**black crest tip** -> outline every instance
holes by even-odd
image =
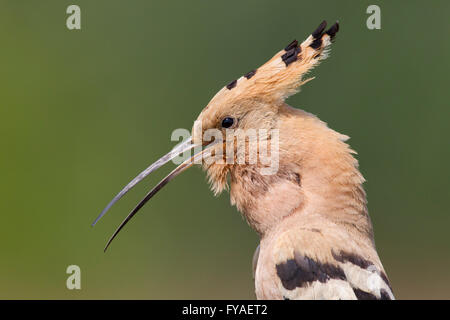
[[[298,57],[298,55],[301,51],[301,48],[297,46],[291,49],[281,56],[282,60],[285,62],[286,66],[288,66],[293,62],[297,61]]]
[[[326,32],[326,34],[327,34],[332,38],[334,38],[336,34],[339,30],[339,21],[335,21],[337,22],[331,26]]]
[[[226,87],[226,88],[230,90],[234,88],[236,86],[237,82],[237,80],[234,80],[230,82]]]
[[[327,22],[324,20],[311,35],[314,37],[312,38],[319,38],[321,36],[327,25]]]
[[[297,40],[293,40],[291,43],[286,46],[284,50],[287,52],[288,51],[298,46],[298,42]]]
[[[322,39],[318,38],[316,38],[310,45],[311,48],[316,49],[316,50],[320,48],[322,44]]]
[[[253,70],[244,75],[245,78],[249,79],[255,75],[256,74],[256,70]]]

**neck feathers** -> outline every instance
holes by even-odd
[[[319,214],[325,218],[365,237],[373,239],[372,228],[366,205],[366,195],[362,186],[364,179],[358,169],[358,161],[353,157],[354,151],[344,142],[349,138],[334,131],[316,117],[303,111],[284,105],[279,108],[280,115],[278,126],[280,133],[280,142],[279,171],[274,175],[264,176],[260,174],[258,168],[251,166],[236,166],[230,169],[231,177],[231,200],[244,215],[251,226],[262,236],[272,228],[283,221],[286,216],[308,214]]]

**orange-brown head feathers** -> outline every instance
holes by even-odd
[[[338,22],[325,31],[326,24],[324,21],[307,39],[300,44],[296,41],[292,42],[262,66],[232,82],[220,90],[200,114],[193,129],[193,142],[205,144],[212,142],[201,140],[205,132],[212,129],[222,133],[224,140],[216,146],[215,153],[218,149],[225,150],[231,146],[224,141],[246,140],[245,144],[232,144],[234,161],[222,156],[228,161],[203,163],[213,190],[217,194],[228,187],[227,177],[230,177],[231,189],[231,201],[244,215],[250,224],[260,233],[264,233],[287,215],[301,211],[312,211],[331,212],[339,219],[353,223],[358,220],[362,230],[371,235],[371,226],[367,214],[365,194],[362,185],[364,179],[357,169],[358,163],[352,155],[353,152],[345,142],[349,138],[327,127],[327,125],[309,113],[290,107],[284,102],[286,98],[298,91],[301,85],[310,80],[303,77],[315,66],[327,57],[329,45],[339,29]],[[251,130],[263,131],[263,138],[248,139],[245,133]],[[251,150],[256,150],[257,161],[249,164],[248,160]],[[243,152],[244,162],[235,161]],[[275,169],[266,174],[262,173],[261,169]],[[261,154],[266,155],[266,162],[260,160]],[[266,150],[261,151],[261,146],[265,146]],[[365,217],[360,221],[361,214]]]
[[[205,131],[215,129],[221,131],[225,138],[227,129],[241,130],[262,129],[267,131],[279,129],[280,110],[284,105],[284,100],[299,90],[300,86],[311,79],[304,79],[305,75],[322,60],[326,58],[328,53],[328,48],[339,29],[338,22],[325,31],[327,22],[323,21],[318,27],[307,39],[300,44],[294,40],[259,68],[251,71],[230,83],[218,92],[200,114],[192,131],[194,143],[205,143],[204,138]],[[226,177],[231,167],[231,164],[214,163],[205,166],[214,192],[218,193],[227,187]],[[233,122],[229,128],[225,122],[229,120]],[[267,137],[270,141],[270,133]]]

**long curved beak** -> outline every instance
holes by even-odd
[[[93,227],[118,200],[119,200],[129,191],[147,176],[151,173],[170,161],[180,154],[186,151],[190,150],[196,146],[192,142],[192,138],[188,138],[186,141],[181,143],[173,148],[170,152],[163,156],[143,171],[125,186],[108,204],[97,217],[92,224]]]
[[[211,143],[205,148],[196,152],[193,156],[186,160],[171,172],[154,187],[146,195],[121,223],[108,241],[104,249],[105,252],[113,240],[121,230],[142,207],[159,191],[169,182],[174,178],[194,164],[199,162],[202,159],[210,155],[210,147],[216,143]],[[179,155],[198,146],[198,145],[192,143],[192,138],[189,139],[173,148],[171,151],[159,159],[142,172],[123,188],[108,204],[92,224],[93,227],[106,213],[111,207],[138,183],[141,181],[152,172],[156,170]]]

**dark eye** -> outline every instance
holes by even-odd
[[[227,117],[222,120],[222,127],[225,128],[230,128],[234,123],[234,119],[230,117]]]

